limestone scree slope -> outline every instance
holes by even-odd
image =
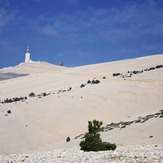
[[[8,73],[28,74],[28,75],[0,81],[0,142],[0,154],[19,153],[51,148],[68,148],[72,146],[78,146],[81,138],[75,139],[75,137],[87,131],[87,122],[94,119],[102,121],[105,125],[115,122],[136,120],[141,116],[145,116],[159,112],[163,107],[163,67],[159,66],[163,64],[163,54],[133,59],[84,66],[73,68],[68,68],[56,66],[41,62],[37,63],[30,63],[4,69],[0,70],[1,73]],[[103,139],[121,146],[137,144],[158,144],[162,143],[163,132],[162,129],[163,123],[162,118],[155,116],[144,123],[136,123],[124,128],[117,128],[101,133]],[[69,135],[71,139],[70,143],[66,143],[66,139]],[[118,76],[113,76],[114,72],[122,74]]]

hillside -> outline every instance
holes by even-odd
[[[2,140],[0,144],[0,153],[2,154],[27,152],[35,150],[54,148],[67,148],[78,145],[80,138],[73,140],[77,136],[87,131],[87,121],[95,119],[103,121],[105,125],[122,121],[136,120],[141,116],[158,113],[163,107],[163,74],[163,67],[155,68],[159,65],[163,65],[163,54],[134,59],[90,65],[73,68],[68,68],[47,64],[49,63],[37,63],[25,64],[10,68],[1,69],[0,73],[28,74],[28,75],[0,81],[0,140]],[[163,132],[160,128],[163,123],[162,119],[158,116],[143,123],[135,123],[124,129],[119,129],[109,130],[101,135],[106,140],[116,143],[121,146],[136,144],[146,144],[162,143]],[[73,139],[69,144],[64,142],[69,135]],[[121,73],[117,76],[113,76],[114,73]],[[132,73],[131,77],[128,77],[128,72]],[[134,133],[134,137],[130,135]],[[152,139],[148,137],[153,136]],[[149,69],[154,67],[154,69]]]
[[[29,63],[22,63],[14,67],[9,67],[1,69],[0,70],[0,80],[4,80],[13,78],[18,77],[25,76],[31,74],[49,73],[53,73],[60,72],[68,68],[66,68],[66,67],[54,65],[46,62],[35,62],[33,61]]]

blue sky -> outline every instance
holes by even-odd
[[[71,67],[102,62],[106,62],[123,59],[132,58],[154,54],[158,54],[163,53],[163,0],[0,0],[0,67],[14,66],[24,61],[24,56],[28,45],[30,47],[31,59],[35,61],[44,61],[56,64],[63,60],[66,66]]]

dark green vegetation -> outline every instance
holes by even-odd
[[[132,77],[133,75],[140,74],[146,71],[151,71],[157,69],[163,68],[163,65],[159,64],[161,65],[158,65],[154,67],[147,68],[143,70],[141,70],[137,71],[139,70],[134,71],[136,70],[132,71],[128,71],[128,72],[124,74],[120,73],[113,73],[112,77],[113,76],[114,77],[118,76],[123,78],[126,77]]]
[[[87,84],[99,84],[100,82],[100,80],[97,80],[93,79],[92,81],[90,80],[87,81]],[[82,88],[86,86],[86,84],[81,84],[80,88]]]
[[[81,84],[80,88],[86,87],[85,86],[85,84]]]
[[[21,101],[24,101],[28,98],[26,97],[14,97],[16,98],[8,99],[8,98],[1,102],[1,103],[5,104],[3,103],[9,103]]]
[[[144,123],[149,120],[153,118],[163,118],[163,109],[159,110],[158,112],[148,115],[147,115],[143,117],[138,117],[137,119],[130,121],[121,121],[117,123],[111,123],[107,125],[104,127],[103,126],[103,130],[100,131],[104,132],[108,132],[110,130],[116,129],[116,128],[121,130],[126,128],[131,125],[135,123],[137,124],[138,123]],[[83,136],[85,137],[83,133],[79,135],[74,138],[75,139],[82,138]]]
[[[29,98],[33,98],[36,97],[41,98],[47,96],[51,94],[58,94],[66,92],[72,91],[72,87],[70,87],[66,89],[62,89],[62,88],[58,90],[56,91],[58,92],[53,92],[53,91],[50,93],[48,93],[44,92],[40,94],[36,94],[33,92],[31,92],[28,96]],[[23,102],[26,100],[27,100],[27,96],[25,97],[19,97],[9,98],[11,99],[7,98],[3,101],[0,100],[0,103],[5,104],[15,102],[20,102],[18,101]],[[85,87],[87,84],[93,84],[91,85],[95,84],[99,84],[100,82],[100,80],[96,80],[94,78],[91,82],[91,80],[88,80],[86,84],[81,84],[80,87],[81,88]],[[104,78],[106,78],[105,76]]]
[[[88,121],[88,131],[84,136],[85,140],[81,141],[80,144],[81,150],[88,151],[101,151],[110,150],[114,150],[116,149],[116,145],[114,144],[109,143],[105,142],[102,142],[101,138],[100,137],[100,133],[98,132],[103,131],[103,127],[101,127],[103,123],[95,120],[93,121]]]
[[[66,142],[69,142],[71,140],[70,137],[67,137],[66,140]]]
[[[145,116],[146,117],[138,117],[136,120],[123,122],[122,121],[117,123],[111,123],[107,125],[106,126],[105,128],[104,126],[104,132],[107,132],[108,130],[112,130],[116,128],[123,129],[130,125],[134,123],[143,123],[147,121],[152,118],[163,118],[163,110],[162,108],[159,112]]]

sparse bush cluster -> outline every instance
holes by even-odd
[[[38,98],[44,97],[49,95],[51,93],[48,93],[44,92],[37,95],[33,92],[32,91],[29,95],[29,97],[40,97]]]
[[[100,82],[100,80],[96,79],[98,80],[94,79],[93,80],[89,80],[88,79],[87,84],[99,84]],[[80,87],[81,88],[85,87],[87,85],[85,84],[81,84]],[[105,77],[105,79],[106,79],[106,78]]]
[[[100,80],[97,80],[93,79],[92,81],[90,80],[87,81],[87,84],[99,84],[100,82]]]
[[[18,97],[10,99],[8,98],[1,102],[0,100],[0,103],[6,104],[4,103],[9,103],[21,101],[24,101],[28,98],[26,97]],[[36,94],[33,92],[32,92],[27,96],[31,98],[36,97],[41,98],[49,95],[52,93],[48,93],[44,92],[40,94]],[[88,79],[87,84],[99,84],[100,82],[100,80],[96,80],[95,79],[91,80],[89,80]],[[62,88],[57,91],[58,95],[59,93],[68,92],[72,90],[72,87],[67,88],[69,89],[62,89]],[[81,88],[85,87],[87,85],[85,84],[81,84],[80,87]],[[106,77],[103,77],[103,79],[106,79]],[[53,94],[55,94],[54,91]]]
[[[27,97],[18,97],[14,98],[10,98],[12,99],[7,98],[3,101],[0,101],[0,103],[5,104],[6,103],[10,103],[14,102],[23,101],[27,100]],[[34,94],[36,93],[33,92],[29,93],[28,97],[32,98],[35,97],[41,98],[47,96],[51,94],[52,93],[48,93],[44,92],[39,94]],[[63,89],[59,90],[58,90],[57,94],[58,93],[71,91],[72,89],[72,87],[70,87],[66,90],[67,89],[61,90]]]
[[[39,99],[41,97],[49,96],[48,95],[50,94],[48,93],[44,92],[40,94],[38,94]],[[33,95],[32,97],[34,97]]]
[[[10,103],[14,102],[23,101],[27,99],[27,97],[14,97],[16,98],[8,99],[8,98],[1,102],[4,103]]]
[[[163,68],[163,65],[159,64],[161,65],[157,65],[156,68],[158,69],[159,68]]]
[[[101,82],[98,80],[92,80],[91,84],[99,84]]]
[[[138,71],[134,70],[135,71],[129,71],[125,74],[119,73],[113,73],[112,77],[113,76],[114,77],[118,76],[123,78],[126,77],[132,77],[132,75],[140,74],[146,71],[151,71],[156,69],[163,68],[163,65],[159,64],[161,65],[158,65],[154,67],[147,68],[143,70]]]
[[[159,112],[145,116],[146,117],[138,117],[138,119],[131,121],[122,122],[122,121],[118,123],[112,123],[105,126],[107,127],[104,127],[104,131],[107,132],[108,130],[112,130],[116,128],[123,129],[130,125],[134,123],[143,123],[147,121],[152,118],[158,118],[156,117],[161,118],[163,118],[163,110],[162,108]]]
[[[2,104],[15,102],[22,101],[28,100],[27,99],[26,95],[25,97],[20,97],[10,98],[12,99],[7,98],[3,101],[1,102]],[[39,93],[38,97],[43,97],[48,95],[50,95],[45,92],[40,94]],[[28,96],[32,98],[32,97],[36,97],[37,95],[34,94],[36,93],[31,92]]]
[[[80,144],[81,150],[88,151],[101,151],[110,150],[114,150],[116,149],[116,145],[114,144],[109,143],[105,142],[102,142],[101,138],[100,137],[100,133],[98,132],[103,131],[103,128],[101,127],[103,123],[95,120],[91,122],[90,120],[88,123],[88,131],[84,136],[85,140],[81,141]]]
[[[68,92],[72,90],[72,87],[69,87],[66,91],[66,89],[61,90],[63,89],[58,90],[57,94],[58,93]]]

